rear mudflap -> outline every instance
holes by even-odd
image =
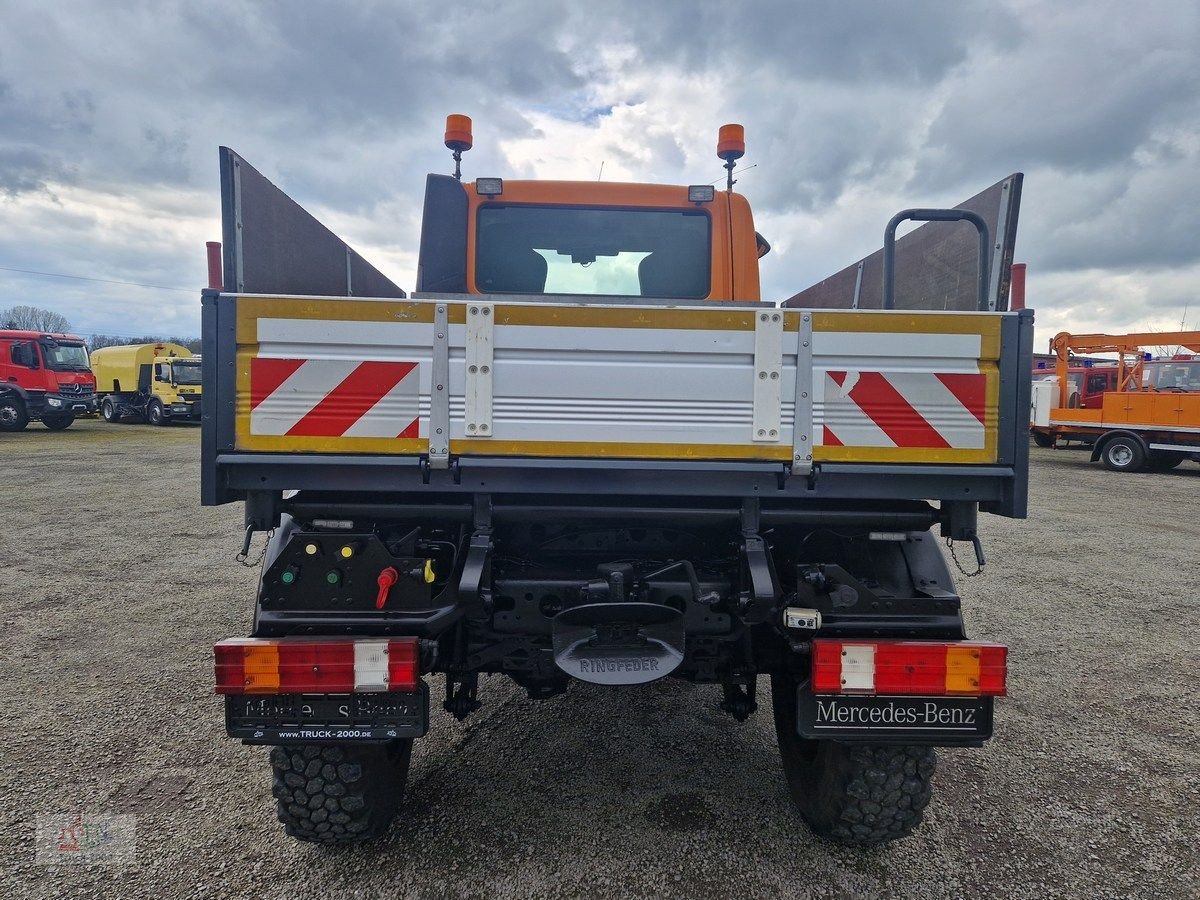
[[[239,738],[248,744],[368,743],[425,736],[429,726],[429,688],[422,680],[414,693],[389,692],[330,695],[270,694],[226,695],[226,729],[230,737]]]
[[[978,745],[992,736],[994,698],[989,696],[916,696],[839,694],[815,695],[804,685],[797,689],[797,733],[803,738],[861,742],[942,745]]]

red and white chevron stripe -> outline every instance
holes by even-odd
[[[986,376],[980,373],[883,372],[875,371],[829,371],[825,373],[823,412],[823,445],[828,446],[977,449],[985,448],[986,430]]]
[[[254,435],[283,436],[391,438],[419,438],[419,364],[414,362],[380,361],[359,361],[344,359],[301,359],[256,357],[251,360],[250,375],[251,414],[250,433]]]

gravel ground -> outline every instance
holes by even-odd
[[[0,594],[2,725],[8,763],[0,769],[0,897],[383,897],[611,896],[1200,897],[1200,727],[1195,701],[1200,616],[1195,593],[1197,492],[1200,468],[1190,463],[1170,474],[1116,475],[1088,462],[1085,452],[1034,450],[1031,521],[983,520],[989,572],[961,584],[971,636],[1010,645],[1010,697],[997,707],[997,737],[982,750],[941,750],[933,801],[918,835],[884,849],[864,852],[836,848],[812,838],[786,801],[765,690],[760,713],[742,726],[717,711],[718,690],[669,682],[612,693],[585,685],[539,705],[499,678],[482,684],[483,709],[463,724],[438,711],[429,737],[416,743],[405,811],[384,840],[367,848],[333,851],[291,842],[274,819],[265,749],[244,747],[224,737],[219,701],[211,694],[210,644],[248,630],[255,573],[236,564],[241,507],[198,507],[198,430],[80,422],[64,433],[0,434]],[[82,812],[136,816],[136,863],[132,866],[42,865],[34,861],[36,819]]]

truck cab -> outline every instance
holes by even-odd
[[[127,418],[139,419],[154,425],[164,425],[173,420],[198,420],[201,413],[202,380],[200,358],[182,345],[160,342],[156,344],[133,345],[103,348],[92,354],[92,363],[101,396],[100,411],[106,422],[115,423]]]
[[[759,260],[770,248],[755,231],[750,206],[741,194],[715,191],[710,185],[682,186],[551,181],[509,181],[499,178],[481,178],[465,184],[449,176],[429,175],[427,181],[417,290],[424,292],[482,294],[542,294],[583,298],[652,297],[693,301],[720,300],[759,301]]]
[[[1095,408],[1102,405],[1104,393],[1118,390],[1118,369],[1115,364],[1109,366],[1069,366],[1067,375],[1068,392],[1065,405],[1071,408]],[[1052,371],[1036,370],[1040,380],[1057,383],[1059,376]]]
[[[1188,393],[1200,392],[1200,355],[1192,354],[1176,354],[1172,357],[1149,360],[1143,365],[1143,389],[1147,390]]]
[[[97,406],[95,385],[84,340],[77,335],[15,330],[0,330],[0,384],[5,388],[0,394],[0,431],[21,431],[31,421],[40,420],[49,430],[66,429],[78,416],[95,414]]]

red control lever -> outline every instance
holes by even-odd
[[[376,602],[376,608],[381,609],[385,606],[390,589],[398,580],[399,574],[395,568],[391,567],[387,567],[380,572],[377,578],[378,590]]]

